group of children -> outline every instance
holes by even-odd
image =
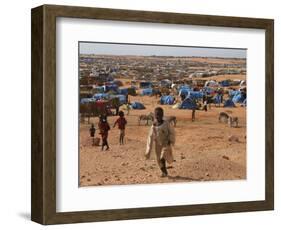
[[[102,141],[102,146],[101,150],[104,150],[105,145],[106,147],[105,151],[106,150],[109,150],[108,138],[108,134],[110,129],[110,126],[107,120],[107,116],[105,115],[100,115],[99,117],[99,121],[98,126],[100,133]],[[123,111],[119,111],[118,113],[119,117],[115,122],[113,126],[113,129],[117,124],[118,126],[119,131],[120,129],[119,143],[120,145],[124,144],[125,130],[125,126],[126,128],[127,121],[124,116],[124,112]],[[92,125],[89,131],[90,131],[90,136],[94,138],[95,136],[95,128],[93,123]]]
[[[161,107],[157,107],[154,111],[154,121],[150,129],[147,140],[147,146],[145,154],[146,159],[149,159],[151,154],[153,144],[154,142],[157,163],[162,173],[161,177],[168,177],[168,172],[166,167],[166,163],[172,163],[173,161],[172,147],[175,143],[175,133],[173,128],[168,121],[164,120],[164,112]],[[102,151],[106,145],[106,150],[110,149],[107,141],[108,137],[108,133],[110,129],[109,123],[107,121],[107,117],[101,114],[99,121],[98,128],[99,126],[100,133],[102,140]],[[125,129],[127,122],[124,116],[124,112],[120,110],[119,114],[119,118],[114,122],[113,129],[117,124],[120,131],[119,141],[120,145],[124,144]],[[90,129],[90,135],[94,138],[95,132],[94,124]]]

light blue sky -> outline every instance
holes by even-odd
[[[92,54],[115,55],[131,55],[150,56],[154,55],[159,56],[194,56],[211,57],[234,58],[246,58],[247,49],[226,48],[222,48],[188,47],[170,46],[148,45],[123,44],[103,43],[79,42],[80,54]]]

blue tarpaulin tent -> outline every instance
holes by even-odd
[[[183,89],[190,89],[191,91],[191,87],[188,85],[180,85],[178,89],[180,90]]]
[[[105,89],[103,86],[97,86],[93,88],[95,92],[100,93],[104,93]]]
[[[124,95],[119,95],[121,94],[117,95],[109,95],[110,100],[111,99],[114,98],[118,98],[121,105],[127,103],[126,98],[126,96]]]
[[[111,91],[113,91],[117,92],[118,90],[118,85],[114,84],[110,84],[112,85],[105,85],[104,87],[105,91],[104,89],[105,92]]]
[[[236,90],[231,90],[233,91],[229,91],[229,96],[233,99],[231,100],[235,103],[243,103],[246,98],[246,94],[243,92]]]
[[[246,98],[245,94],[241,92],[239,94],[235,95],[232,99],[233,102],[236,103],[243,103]]]
[[[183,88],[179,89],[179,96],[185,95],[186,97],[191,90],[192,92],[192,89],[190,88]]]
[[[81,104],[85,104],[96,101],[96,99],[94,98],[82,98],[80,101]]]
[[[97,93],[99,94],[94,94],[93,98],[97,100],[106,99],[110,98],[109,97],[109,95],[105,93]]]
[[[126,95],[128,94],[128,88],[121,88],[123,89],[119,89],[118,92],[119,94]]]
[[[224,103],[224,107],[235,107],[235,106],[234,102],[230,99],[226,100]]]
[[[150,97],[153,93],[153,89],[151,88],[146,88],[142,90],[141,95],[143,95],[144,96],[145,95],[149,95]]]
[[[229,94],[230,98],[232,98],[237,95],[240,94],[240,91],[236,90],[230,90],[228,94]]]
[[[198,91],[190,91],[188,95],[189,98],[194,99],[198,99],[203,98],[203,94],[205,93]]]
[[[216,96],[214,98],[214,102],[215,104],[219,104],[222,103],[222,95],[218,94],[216,94]]]
[[[204,93],[211,94],[215,93],[215,90],[212,88],[208,87],[204,87],[202,90]]]
[[[150,82],[140,82],[139,84],[140,88],[151,88],[152,87],[152,83]]]
[[[230,86],[230,84],[229,80],[224,80],[220,82],[220,84],[222,87],[226,87]]]
[[[160,104],[163,104],[161,105],[166,104],[170,105],[174,104],[175,98],[173,96],[169,95],[167,96],[162,96],[160,99]]]
[[[195,101],[190,98],[187,98],[179,105],[179,109],[188,109],[193,110],[197,108],[197,106],[195,102]]]
[[[145,109],[145,107],[142,103],[138,102],[132,102],[131,106],[133,110],[134,109]]]

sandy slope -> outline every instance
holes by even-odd
[[[146,110],[135,110],[131,111],[129,116],[126,116],[128,123],[126,131],[125,144],[120,146],[118,142],[119,132],[117,128],[111,129],[109,135],[110,151],[101,151],[100,147],[93,147],[91,138],[88,130],[91,125],[85,124],[80,124],[80,186],[99,185],[126,184],[159,183],[164,182],[185,181],[235,180],[237,179],[246,179],[246,142],[245,138],[246,128],[246,109],[241,107],[231,108],[213,108],[207,112],[201,111],[196,111],[196,121],[191,123],[191,110],[186,110],[172,109],[171,106],[162,106],[165,111],[165,115],[173,115],[177,116],[178,121],[176,129],[176,144],[174,148],[174,154],[175,162],[168,167],[169,177],[165,178],[160,178],[160,171],[156,163],[155,159],[145,160],[144,155],[149,127],[144,124],[139,126],[137,120],[138,115],[150,113],[157,104],[155,98],[146,96],[142,97],[138,96],[130,98],[131,102],[135,100],[143,102],[146,106]],[[218,123],[218,112],[226,110],[239,117],[240,123],[238,128],[230,128],[225,124]],[[230,142],[227,138],[231,135],[235,135],[239,137],[239,142]],[[111,128],[117,117],[108,117]],[[97,118],[92,118],[90,122],[94,122],[97,128]]]

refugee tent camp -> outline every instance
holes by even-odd
[[[205,93],[210,94],[215,94],[215,90],[213,88],[207,87],[205,87],[201,90]]]
[[[179,89],[179,96],[186,95],[184,96],[188,95],[189,92],[192,91],[191,87],[189,85],[180,85],[178,91]]]
[[[198,99],[203,98],[204,93],[199,91],[190,91],[188,95],[189,98],[194,99]]]
[[[222,103],[222,95],[218,94],[216,94],[213,98],[213,100],[214,104],[218,104]]]
[[[105,87],[103,86],[97,86],[93,87],[93,92],[96,93],[104,93],[105,91]]]
[[[219,85],[216,81],[212,80],[208,81],[206,81],[204,86],[207,87],[218,87]]]
[[[135,96],[137,95],[136,90],[136,88],[135,87],[132,87],[128,88],[128,95]]]
[[[230,86],[230,81],[228,80],[224,80],[220,82],[220,84],[222,87],[226,87]]]
[[[128,88],[119,88],[118,91],[118,93],[124,95],[128,95]]]
[[[143,89],[147,88],[151,88],[152,87],[152,83],[150,82],[140,82],[139,85],[139,87]]]
[[[145,109],[145,107],[142,103],[138,102],[132,102],[131,106],[133,110],[134,109]]]
[[[234,102],[230,99],[227,99],[224,103],[224,107],[235,107],[235,106]]]
[[[95,98],[82,98],[80,101],[81,104],[86,104],[91,102],[95,102],[96,101]]]
[[[126,95],[130,95],[135,96],[137,95],[136,90],[134,87],[131,87],[127,88],[119,88],[118,90],[118,94]]]
[[[118,90],[118,85],[114,84],[109,84],[111,85],[105,85],[104,88],[104,92],[114,91],[117,92]]]
[[[171,87],[172,83],[169,79],[163,79],[165,80],[161,80],[160,85],[162,87],[169,87],[167,88]]]
[[[141,94],[142,96],[146,95],[150,96],[153,95],[153,89],[151,88],[146,88],[142,90]]]
[[[229,90],[229,95],[231,99],[232,97],[232,101],[235,103],[243,103],[246,98],[246,93],[238,90],[231,90],[230,92]]]
[[[113,83],[114,84],[118,86],[118,87],[123,86],[123,85],[122,81],[118,80],[114,80]]]
[[[97,93],[99,94],[94,94],[93,98],[97,100],[108,99],[109,98],[109,94],[105,93]]]
[[[197,108],[197,106],[195,102],[195,101],[188,97],[187,98],[186,97],[184,101],[181,101],[183,102],[179,105],[179,109],[188,109],[193,110]]]
[[[121,94],[117,94],[119,95],[109,95],[110,100],[111,99],[116,98],[120,99],[119,100],[120,105],[126,104],[127,103],[126,96]]]
[[[164,105],[167,104],[165,105],[170,105],[174,104],[175,98],[173,96],[169,95],[165,96],[162,96],[160,99],[160,104]]]

